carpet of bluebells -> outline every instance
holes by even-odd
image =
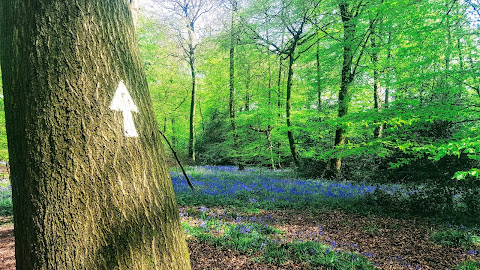
[[[388,266],[369,262],[376,254],[360,251],[354,243],[339,243],[324,237],[322,225],[305,235],[300,231],[298,235],[291,236],[288,242],[286,234],[270,226],[277,224],[270,216],[243,216],[236,212],[251,213],[260,209],[264,210],[322,208],[351,208],[356,204],[377,191],[385,194],[400,195],[407,197],[414,193],[415,189],[399,185],[377,185],[344,181],[334,181],[315,179],[301,179],[293,170],[285,169],[272,171],[264,168],[250,168],[240,171],[234,166],[198,166],[187,169],[189,176],[196,190],[192,191],[181,173],[174,169],[170,172],[177,200],[182,207],[180,214],[185,231],[189,236],[219,247],[237,250],[249,254],[256,254],[258,260],[269,263],[281,263],[288,260],[300,263],[306,263],[311,267],[321,266],[331,269],[369,269]],[[467,245],[460,244],[459,239],[472,239],[472,233],[455,228],[439,236],[439,240],[434,242],[443,246],[442,242],[447,241],[447,245],[462,246],[467,250],[463,255],[477,258],[478,252],[477,248],[472,248],[478,241],[468,241]],[[402,269],[423,269],[422,265],[405,260],[398,255],[384,259],[388,262],[394,262]],[[479,263],[475,261],[457,269],[475,269]],[[372,234],[379,233],[373,229]]]
[[[319,180],[303,179],[296,178],[295,172],[286,169],[273,171],[263,168],[248,168],[239,172],[235,166],[198,166],[189,168],[189,176],[196,188],[196,192],[191,191],[182,174],[176,171],[171,172],[171,176],[177,198],[182,205],[213,205],[253,206],[265,209],[302,209],[306,207],[317,207],[342,204],[356,200],[374,192],[378,188],[387,193],[393,193],[403,187],[397,186],[381,186],[353,183],[346,181],[339,182]]]

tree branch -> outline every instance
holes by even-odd
[[[193,191],[197,191],[196,190],[191,182],[190,178],[189,177],[185,171],[178,157],[176,152],[173,148],[165,134],[162,131],[158,130],[158,131],[163,137],[167,143],[173,154],[182,171],[183,174],[188,184]]]

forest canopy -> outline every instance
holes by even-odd
[[[479,5],[473,1],[400,1],[279,0],[227,1],[168,0],[150,3],[154,9],[145,9],[138,25],[138,37],[160,127],[168,136],[174,146],[185,158],[190,157],[192,134],[190,122],[194,124],[196,162],[204,164],[224,164],[266,166],[273,168],[294,166],[309,176],[364,180],[405,181],[437,181],[439,177],[447,181],[478,175],[477,164],[480,149],[478,131],[480,86],[479,71]],[[194,78],[196,97],[192,99],[192,82]],[[195,106],[192,118],[192,100]]]

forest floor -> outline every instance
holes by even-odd
[[[354,252],[365,255],[380,269],[450,269],[464,261],[472,259],[479,259],[478,255],[470,254],[464,250],[457,248],[440,246],[429,240],[429,234],[433,225],[417,220],[406,220],[375,216],[369,217],[361,216],[336,210],[317,212],[309,210],[262,210],[258,213],[246,214],[252,218],[261,219],[268,216],[272,226],[284,232],[283,236],[286,241],[302,238],[308,238],[313,235],[321,235],[322,240],[339,249]],[[191,256],[192,269],[310,269],[307,265],[290,261],[280,264],[270,264],[260,263],[253,260],[255,254],[245,254],[229,249],[222,249],[198,240],[192,237],[187,237]],[[0,217],[0,269],[15,269],[13,224],[10,217]],[[195,222],[196,217],[189,217],[183,221]],[[222,211],[222,208],[213,209],[209,211]]]

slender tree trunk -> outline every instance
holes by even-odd
[[[176,148],[177,141],[176,138],[175,121],[175,119],[173,116],[171,119],[171,128],[172,134],[171,141],[174,148]]]
[[[202,109],[202,105],[199,99],[198,102],[198,106],[200,117],[201,125],[203,134],[204,132],[205,134],[205,123],[203,114]]]
[[[375,27],[373,26],[371,30],[372,31],[371,44],[372,51],[371,56],[372,63],[373,69],[373,91],[374,105],[374,109],[378,112],[376,113],[380,112],[381,105],[380,86],[379,74],[377,66],[378,64],[378,54],[375,34]],[[380,138],[382,135],[383,128],[383,124],[381,124],[376,127],[375,128],[373,134],[375,139],[376,138]]]
[[[316,73],[317,87],[317,92],[318,98],[317,109],[320,113],[322,110],[322,95],[321,82],[320,63],[320,53],[319,42],[317,42],[316,47],[316,69],[317,75]]]
[[[238,136],[237,125],[235,115],[235,54],[236,38],[237,40],[236,33],[235,17],[237,10],[237,4],[236,0],[233,0],[231,4],[232,4],[231,30],[230,37],[229,60],[230,60],[229,75],[229,111],[230,120],[232,128],[235,155],[234,159],[236,164],[239,170],[243,170],[244,166],[237,156],[239,152]]]
[[[462,52],[461,41],[461,40],[459,37],[457,40],[457,46],[459,58],[460,69],[462,78],[464,77],[464,60]]]
[[[273,143],[271,137],[271,132],[273,129],[274,128],[270,125],[267,125],[269,126],[265,129],[258,129],[252,126],[250,126],[251,129],[257,132],[260,132],[265,134],[267,141],[268,145],[267,148],[270,153],[270,156],[271,168],[274,169],[276,168],[275,163],[273,156]]]
[[[477,87],[473,89],[476,91],[476,92],[479,98],[480,98],[480,80],[475,80],[474,82],[475,84],[475,81],[477,81]],[[472,68],[476,66],[476,65],[471,55],[469,58],[470,65]]]
[[[173,188],[165,163],[165,157],[140,57],[132,19],[127,2],[110,0],[30,0],[20,1],[2,0],[1,16],[1,54],[10,160],[15,230],[16,269],[190,269],[188,252],[175,201]],[[123,103],[116,98],[126,97]]]
[[[379,92],[380,86],[380,84],[378,76],[378,71],[374,69],[374,75],[373,73],[374,79],[373,91],[374,105],[374,109],[378,112],[380,112],[381,104],[381,97]],[[382,137],[383,128],[383,124],[379,124],[374,130],[374,138],[378,138]]]
[[[269,125],[266,134],[266,136],[268,144],[268,149],[270,153],[271,169],[275,170],[276,168],[274,157],[273,148],[273,143],[271,137],[271,129],[273,129],[274,128],[270,126]]]
[[[246,77],[245,88],[246,86],[245,93],[245,98],[244,105],[245,111],[249,111],[250,109],[250,97],[251,97],[250,93],[251,75],[251,68],[249,64],[248,64],[246,68],[246,73],[247,71]]]
[[[165,115],[164,119],[163,132],[165,134],[166,134],[167,126],[167,118]]]
[[[386,84],[384,98],[384,107],[387,108],[389,107],[390,89],[389,91],[390,83],[390,72],[387,72],[386,79]],[[388,71],[390,71],[392,70],[390,66],[391,56],[391,35],[389,32],[388,36],[387,47],[387,63]]]
[[[287,129],[288,129],[287,133],[291,154],[296,167],[300,167],[299,157],[298,153],[296,149],[295,141],[292,129],[291,112],[291,94],[293,81],[293,67],[295,58],[294,56],[295,50],[295,46],[293,46],[291,53],[288,57],[289,61],[288,70],[287,82],[286,99],[286,117]]]
[[[282,62],[283,62],[281,57],[279,57],[279,67],[277,81],[277,116],[279,121],[281,118],[282,96],[282,91],[281,87],[282,77]],[[280,163],[282,159],[281,156],[281,143],[279,139],[277,142],[277,155],[279,163],[278,162],[278,167],[281,168],[281,163]]]
[[[194,160],[195,162],[195,117],[196,97],[196,93],[197,87],[196,78],[195,59],[195,55],[193,45],[191,45],[190,56],[189,64],[191,69],[191,77],[192,83],[190,111],[190,115],[189,122],[190,126],[189,131],[189,147],[188,145],[189,156],[193,162]]]
[[[278,118],[281,118],[281,114],[282,100],[282,92],[281,88],[282,76],[282,66],[283,62],[281,57],[279,57],[279,69],[277,79],[277,101],[278,115],[277,113]]]
[[[269,110],[271,110],[272,92],[272,69],[271,65],[272,65],[270,57],[268,57],[268,100],[267,105],[268,103]]]

